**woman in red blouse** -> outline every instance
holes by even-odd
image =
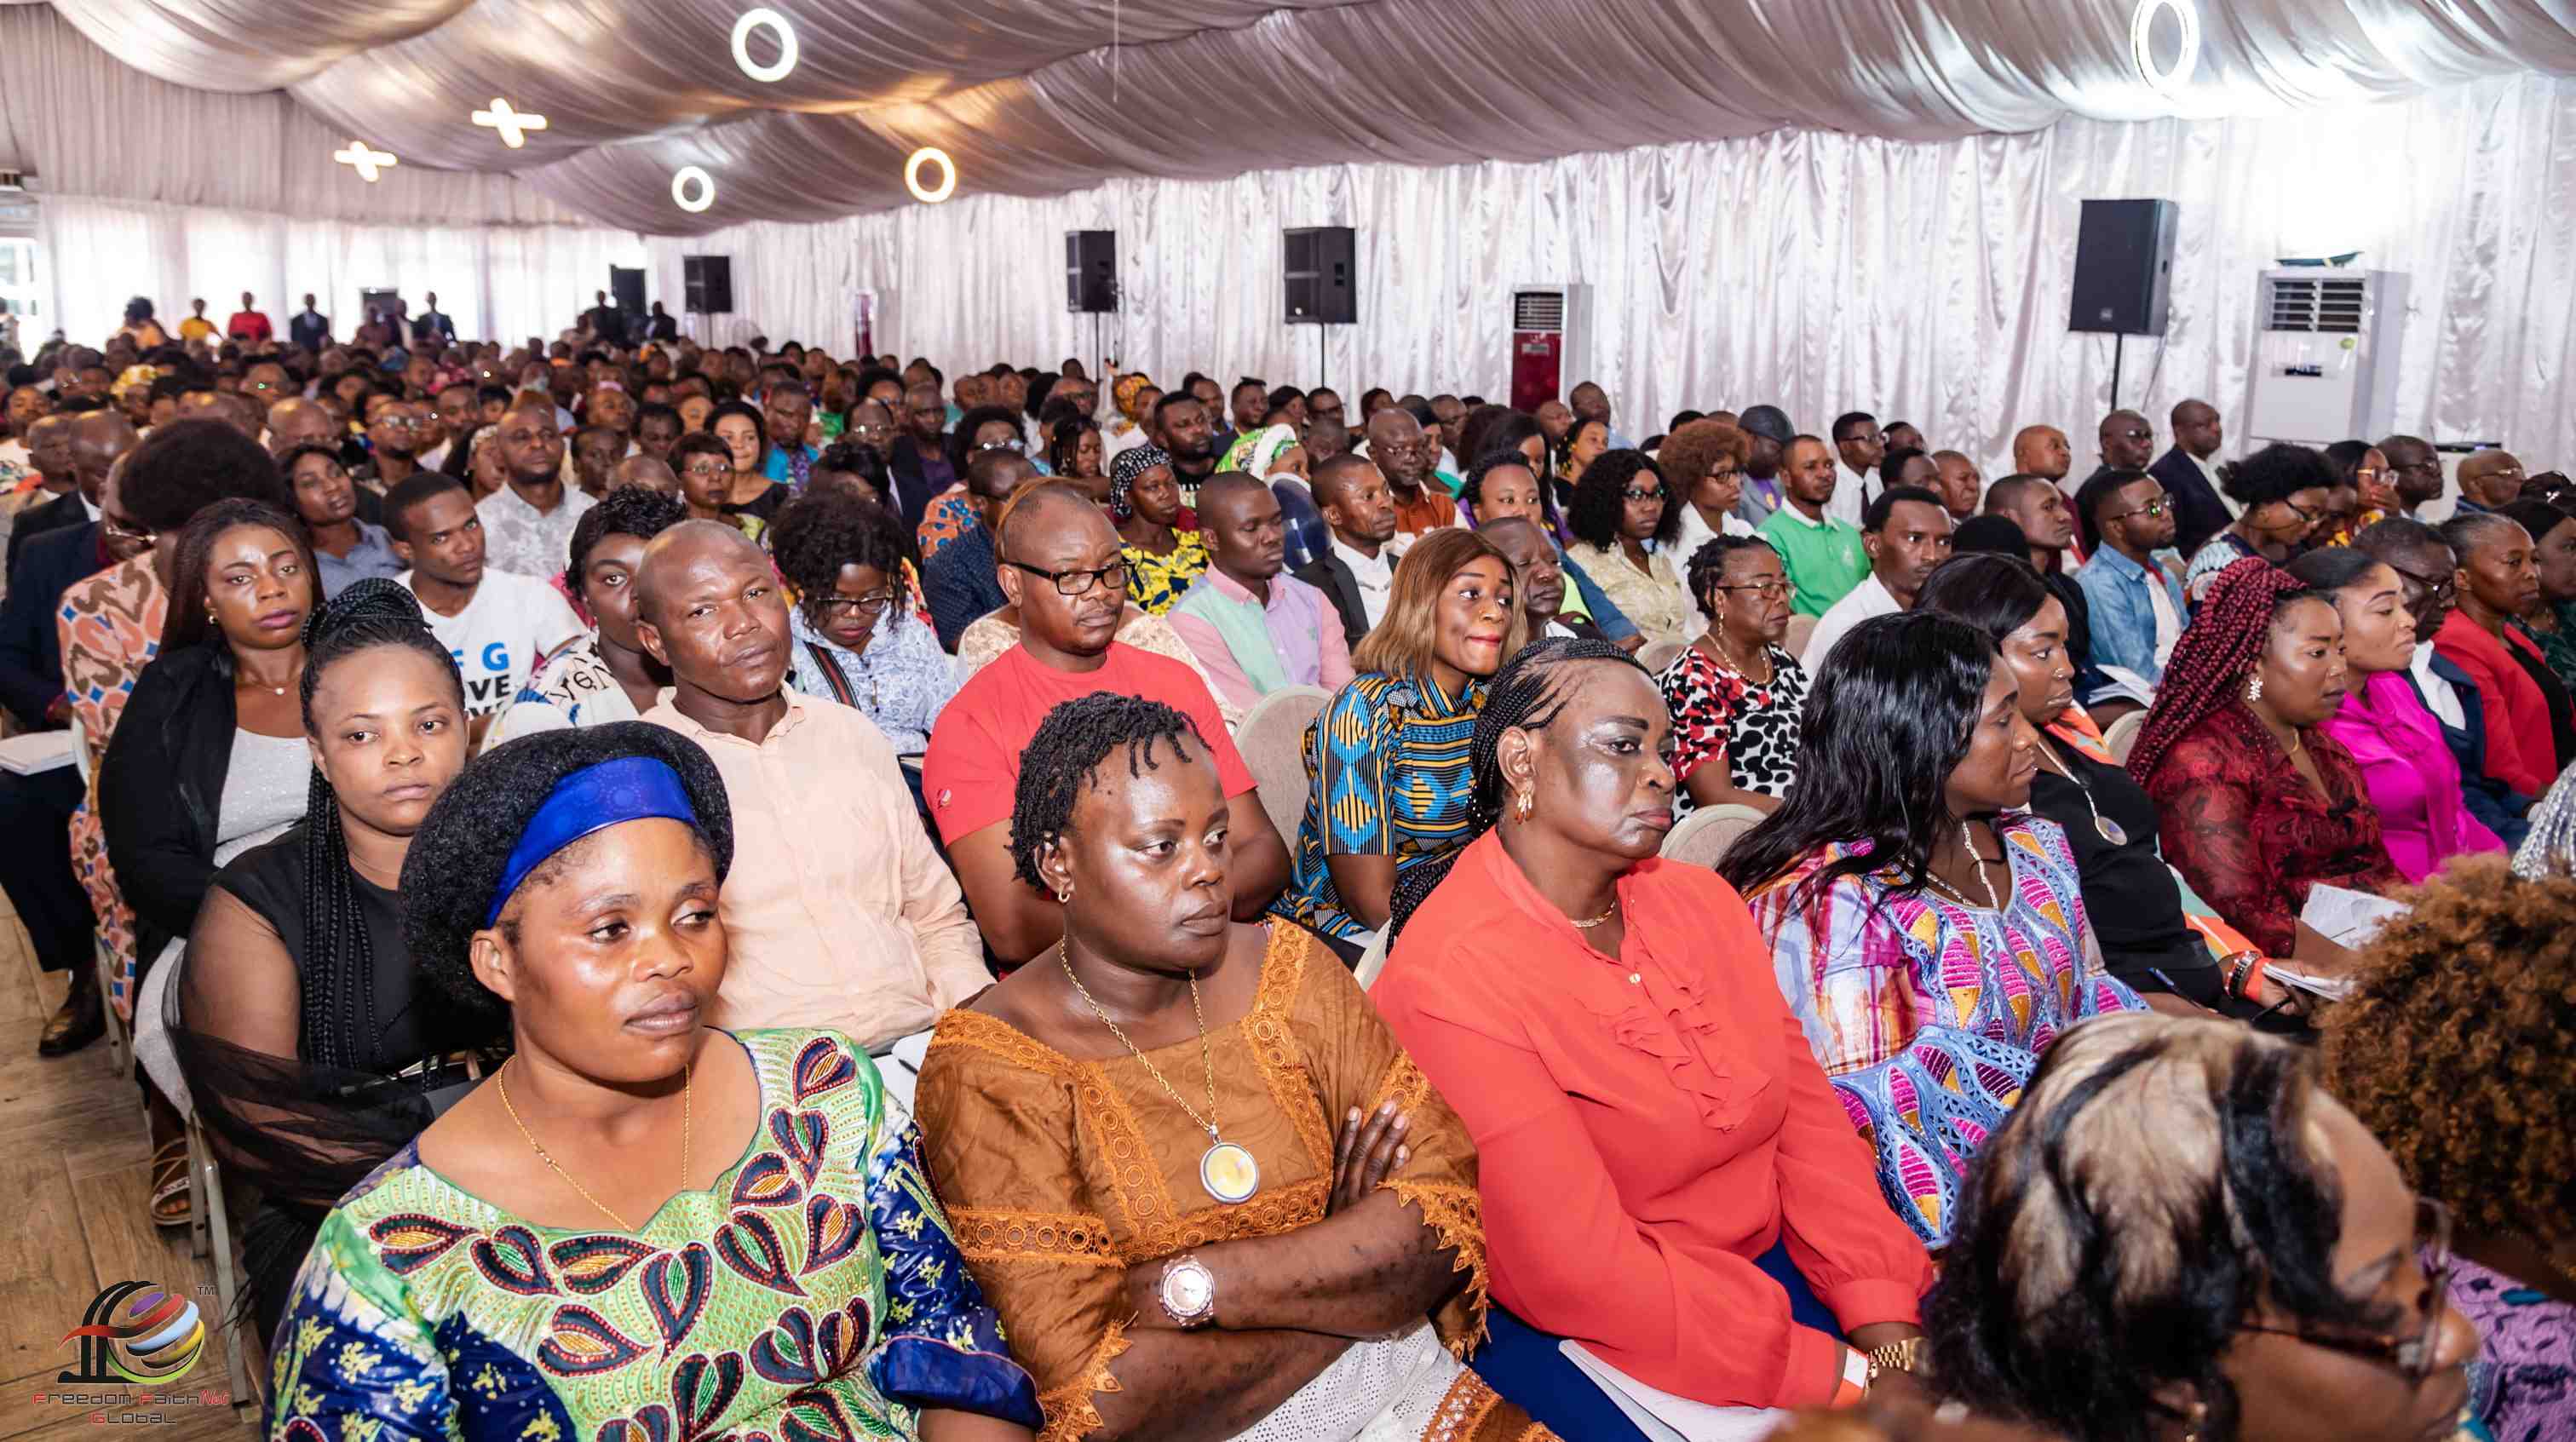
[[[1710,871],[1656,857],[1672,819],[1671,723],[1651,679],[1606,643],[1554,640],[1525,649],[1497,678],[1473,739],[1473,824],[1486,829],[1451,862],[1406,873],[1393,911],[1398,938],[1373,998],[1392,1030],[1467,1124],[1479,1150],[1495,1341],[1472,1362],[1500,1392],[1567,1437],[1628,1435],[1600,1391],[1555,1345],[1572,1338],[1624,1388],[1635,1384],[1704,1406],[1785,1409],[1850,1397],[1913,1360],[1920,1297],[1933,1277],[1925,1249],[1882,1199],[1871,1160],[1790,1013],[1743,900]]]
[[[2315,882],[2378,893],[2400,884],[2359,767],[2344,748],[2316,727],[2338,709],[2349,687],[2339,614],[2330,599],[2257,557],[2222,570],[2179,641],[2127,766],[2158,806],[2163,855],[2205,901],[2268,956],[2292,955],[2298,914]]]
[[[2456,516],[2440,529],[2457,556],[2458,605],[2435,636],[2436,652],[2470,675],[2485,706],[2485,774],[2533,797],[2545,793],[2576,750],[2570,743],[2571,715],[2569,696],[2532,637],[2506,621],[2534,609],[2541,602],[2532,535],[2510,517],[2490,512]]]

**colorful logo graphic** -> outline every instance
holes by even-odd
[[[58,1374],[58,1381],[67,1383],[156,1382],[183,1376],[195,1364],[208,1337],[198,1305],[186,1296],[142,1279],[114,1283],[99,1293],[84,1313],[83,1324],[69,1331],[62,1340],[80,1339],[78,1367]]]

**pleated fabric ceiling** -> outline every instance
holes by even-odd
[[[909,204],[903,162],[921,145],[953,155],[963,191],[1048,196],[1118,176],[1204,178],[1334,162],[1528,161],[1643,144],[1738,137],[1792,126],[1916,140],[2039,129],[2068,114],[2107,119],[2230,115],[2391,95],[2506,72],[2576,73],[2576,9],[2542,0],[2163,0],[2148,64],[2173,64],[2177,11],[2194,8],[2201,33],[2191,80],[2172,94],[2148,85],[2132,43],[2136,0],[970,0],[768,1],[796,37],[794,68],[768,83],[736,65],[732,36],[751,0],[49,0],[54,10],[123,64],[194,90],[285,91],[333,131],[412,166],[517,175],[554,202],[606,225],[658,234],[694,234],[747,220],[810,220]],[[497,101],[547,120],[515,150],[469,116]],[[693,212],[674,201],[675,174],[702,168],[713,204]],[[774,30],[748,39],[755,66],[780,59]]]

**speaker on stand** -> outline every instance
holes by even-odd
[[[1117,276],[1116,233],[1109,230],[1068,231],[1064,235],[1067,311],[1072,314],[1090,314],[1094,331],[1093,359],[1108,364],[1101,340],[1102,316],[1118,312],[1120,288]],[[1103,383],[1113,377],[1103,376]]]
[[[1356,231],[1350,226],[1289,228],[1282,232],[1284,310],[1288,323],[1318,326],[1319,356],[1318,387],[1329,384],[1325,361],[1328,338],[1323,326],[1356,323]]]
[[[2068,329],[2078,333],[2111,333],[2115,340],[2110,404],[2118,409],[2124,336],[2131,334],[2164,336],[2170,313],[2170,276],[2178,215],[2177,203],[2167,200],[2083,200],[2079,228]]]

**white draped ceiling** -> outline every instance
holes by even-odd
[[[916,145],[939,144],[957,157],[968,193],[1054,195],[1122,176],[1212,180],[1265,169],[1337,163],[1450,164],[1466,158],[1527,162],[1628,147],[1748,136],[1793,127],[1918,141],[2039,130],[2062,118],[2136,119],[2177,109],[2141,82],[2130,49],[2130,0],[969,0],[876,0],[865,6],[770,0],[797,28],[801,60],[781,83],[754,82],[732,63],[728,38],[746,0],[50,0],[51,11],[140,73],[195,91],[285,91],[332,136],[360,138],[418,167],[509,173],[599,224],[659,234],[696,233],[751,219],[816,220],[902,203],[901,161]],[[2200,0],[2206,31],[2185,113],[2232,114],[2376,98],[2513,71],[2576,72],[2576,12],[2552,0]],[[551,122],[515,151],[467,118],[498,96]],[[715,207],[693,216],[672,203],[673,170],[693,163],[715,178]],[[360,186],[325,155],[303,158],[319,186]]]

